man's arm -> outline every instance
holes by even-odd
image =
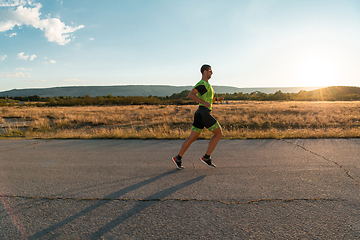
[[[207,102],[201,99],[196,95],[199,92],[194,88],[193,88],[188,95],[189,98],[194,101],[198,103],[200,103],[204,105],[206,107],[210,107],[210,103]]]

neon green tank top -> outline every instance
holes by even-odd
[[[212,107],[213,100],[215,93],[211,85],[207,82],[203,80],[201,80],[193,87],[198,91],[197,95],[199,98],[209,103],[210,103],[210,107],[207,108],[210,110],[212,109]],[[204,106],[204,105],[200,103],[199,106]]]

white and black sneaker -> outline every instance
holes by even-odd
[[[216,165],[215,165],[211,162],[211,158],[209,157],[210,158],[205,158],[205,156],[204,156],[200,158],[201,159],[199,160],[208,166],[214,168],[216,168]]]
[[[172,161],[173,161],[177,168],[178,169],[180,170],[183,169],[185,168],[182,166],[182,161],[180,160],[175,156],[176,157],[172,157]]]

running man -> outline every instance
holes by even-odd
[[[183,169],[182,162],[182,158],[184,154],[192,143],[196,140],[201,133],[205,127],[210,131],[214,133],[213,137],[210,139],[208,147],[206,152],[204,156],[200,158],[201,162],[202,162],[208,166],[214,168],[216,167],[211,161],[210,155],[215,148],[222,136],[222,132],[221,127],[217,121],[210,115],[212,108],[212,103],[215,101],[221,101],[224,99],[222,97],[214,98],[215,93],[212,87],[209,83],[209,79],[210,79],[213,73],[210,65],[203,65],[200,70],[202,74],[202,78],[194,87],[188,95],[190,99],[200,104],[194,115],[194,121],[192,125],[191,132],[190,136],[186,139],[182,145],[180,150],[177,156],[172,158],[172,160],[178,169]]]

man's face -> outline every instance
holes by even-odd
[[[211,68],[210,67],[207,71],[206,69],[206,73],[207,79],[210,79],[213,73]]]

